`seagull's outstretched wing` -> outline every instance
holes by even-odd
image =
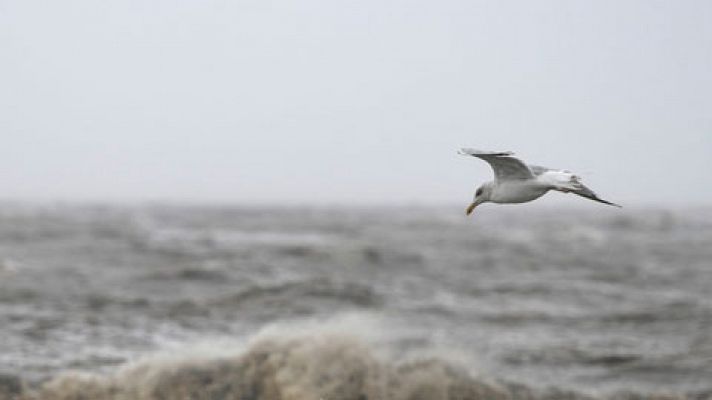
[[[460,149],[460,154],[477,157],[489,163],[493,170],[496,180],[500,182],[511,180],[525,180],[534,178],[534,174],[526,164],[519,159],[512,156],[513,152],[496,152],[484,151],[467,148]]]

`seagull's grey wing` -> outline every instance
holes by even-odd
[[[462,148],[460,154],[477,157],[489,163],[493,170],[497,181],[499,182],[511,180],[526,180],[534,178],[534,174],[526,164],[517,158],[512,156],[513,152],[496,152],[484,151],[467,148]]]
[[[552,170],[549,168],[540,166],[532,165],[528,165],[529,169],[530,169],[534,176],[539,176],[546,172]]]

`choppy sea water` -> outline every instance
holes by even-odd
[[[55,398],[235,399],[551,399],[674,394],[693,399],[712,398],[712,209],[616,209],[595,205],[579,209],[484,206],[468,219],[459,208],[297,208],[293,209],[145,206],[140,207],[3,204],[0,213],[0,397]]]

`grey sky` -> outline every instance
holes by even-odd
[[[492,176],[487,164],[455,155],[459,146],[513,151],[532,163],[575,170],[605,198],[625,203],[712,203],[712,1],[343,1],[321,0],[287,1],[64,1],[0,0],[0,199],[141,200],[213,201],[242,203],[381,202],[468,202],[476,185]]]

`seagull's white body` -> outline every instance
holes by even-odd
[[[468,215],[478,205],[485,202],[490,202],[504,204],[529,202],[542,196],[550,190],[572,193],[601,203],[621,207],[615,204],[600,198],[591,190],[582,184],[579,177],[569,171],[552,169],[540,166],[528,165],[519,159],[512,156],[512,152],[492,152],[470,149],[462,149],[461,154],[477,157],[489,163],[495,173],[495,180],[484,184],[478,189],[472,203],[467,210]]]
[[[496,203],[504,204],[509,203],[522,203],[534,200],[546,194],[550,189],[549,187],[537,181],[526,181],[522,182],[504,182],[494,186],[490,196],[490,201]]]

